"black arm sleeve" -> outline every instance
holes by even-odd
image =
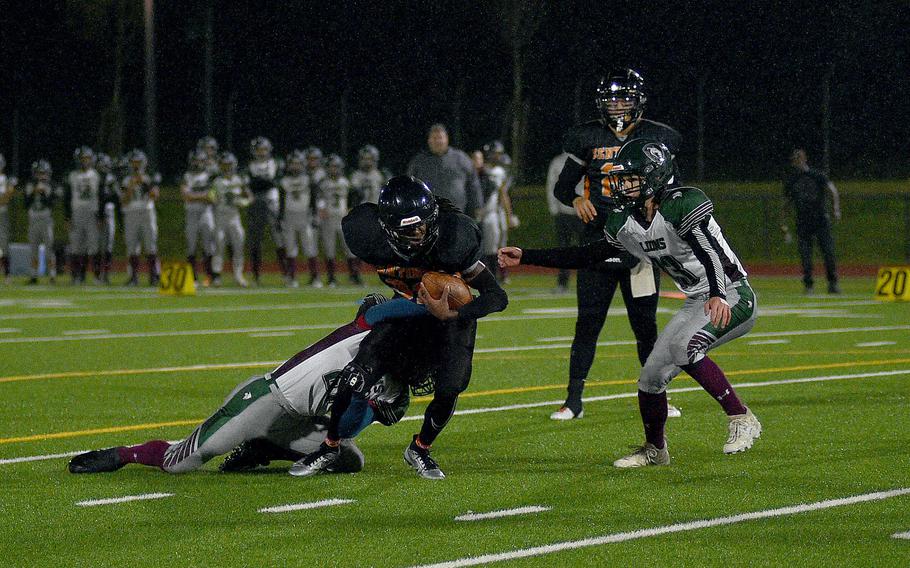
[[[546,249],[524,249],[522,255],[520,264],[558,268],[577,269],[588,267],[606,259],[617,255],[622,249],[604,240],[600,240],[581,246]]]
[[[567,158],[554,188],[554,196],[563,204],[569,206],[573,206],[573,201],[577,196],[575,192],[575,188],[580,180],[585,176],[585,168],[571,157]]]
[[[491,313],[503,311],[508,306],[508,297],[506,292],[499,284],[495,277],[488,269],[485,269],[467,283],[481,293],[471,302],[461,307],[458,311],[460,320],[479,319]]]

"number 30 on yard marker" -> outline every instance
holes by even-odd
[[[195,295],[195,285],[191,266],[185,262],[170,262],[163,263],[159,285],[159,293],[167,295]]]
[[[878,300],[891,301],[910,301],[910,266],[898,266],[894,267],[881,267],[879,268],[874,297]]]

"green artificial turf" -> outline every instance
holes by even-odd
[[[516,276],[508,287],[512,301],[506,312],[479,324],[473,378],[458,410],[542,403],[534,407],[455,416],[433,449],[448,478],[440,483],[417,478],[400,456],[420,420],[368,428],[358,439],[367,461],[362,473],[301,479],[288,476],[286,461],[250,474],[219,474],[217,458],[200,471],[178,477],[134,464],[112,474],[74,476],[66,472],[66,457],[0,465],[3,566],[407,566],[437,562],[910,487],[910,305],[872,303],[873,279],[844,279],[842,296],[803,296],[797,279],[752,278],[761,310],[754,332],[711,353],[733,382],[742,398],[762,421],[764,433],[749,452],[725,457],[726,419],[716,403],[702,391],[672,392],[698,386],[684,374],[671,383],[671,402],[682,409],[683,417],[669,420],[667,433],[672,463],[667,467],[621,472],[609,464],[643,439],[634,392],[638,366],[633,345],[600,346],[585,396],[633,395],[586,403],[584,419],[560,423],[547,419],[563,398],[570,340],[574,327],[574,296],[551,295],[552,276]],[[364,289],[288,290],[276,286],[246,291],[230,287],[185,298],[160,297],[147,289],[2,286],[0,292],[0,460],[183,437],[217,408],[234,385],[291,355],[351,318]],[[910,565],[910,541],[890,537],[910,530],[910,494],[883,500],[574,549],[500,563],[507,566],[718,565],[766,566]],[[470,522],[454,521],[458,515],[531,505],[551,507],[542,513]],[[600,341],[629,341],[633,339],[618,297]],[[258,513],[259,508],[337,498],[356,501],[345,505],[277,514]],[[169,498],[93,507],[76,507],[78,501],[158,492],[174,494]],[[663,297],[658,318],[663,325],[682,301]],[[200,364],[240,366],[226,369],[164,370]],[[769,385],[762,382],[824,377],[822,381]],[[414,400],[408,414],[419,418],[427,401]],[[95,331],[75,341],[72,332]],[[291,335],[252,338],[262,332]],[[382,290],[372,278],[368,290]]]

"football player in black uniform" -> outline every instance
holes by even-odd
[[[606,174],[613,165],[613,159],[623,144],[630,140],[645,138],[661,142],[667,146],[672,154],[677,154],[681,140],[680,134],[669,126],[642,118],[647,99],[642,78],[635,70],[624,69],[612,72],[601,80],[597,89],[596,104],[602,117],[573,127],[564,136],[564,150],[569,154],[554,189],[554,194],[559,201],[574,208],[580,219],[586,224],[582,239],[583,244],[602,239],[605,219],[616,206]],[[636,338],[639,362],[643,365],[652,349],[657,336],[656,313],[659,280],[657,268],[624,253],[610,258],[588,269],[580,270],[577,277],[578,318],[570,358],[568,393],[565,405],[551,415],[553,420],[566,420],[583,417],[582,396],[585,381],[594,359],[597,341],[618,284],[623,296],[630,324]],[[584,196],[576,196],[575,187],[584,178]],[[679,185],[679,176],[676,170],[670,187]],[[678,410],[670,407],[670,415],[678,415]]]
[[[295,475],[304,476],[326,471],[338,456],[340,439],[346,438],[344,424],[357,423],[356,415],[375,395],[375,385],[384,372],[380,354],[395,345],[421,345],[439,361],[439,370],[432,385],[412,385],[412,391],[418,392],[420,386],[433,388],[433,399],[427,407],[422,428],[404,452],[405,461],[424,478],[442,480],[445,476],[430,454],[430,447],[452,416],[459,394],[467,388],[470,379],[477,319],[506,308],[508,298],[493,275],[481,261],[481,233],[476,223],[446,200],[435,196],[422,180],[409,176],[395,176],[381,189],[378,204],[366,203],[356,206],[343,220],[343,233],[350,250],[359,258],[376,267],[381,280],[396,289],[400,318],[378,323],[361,344],[360,352],[342,372],[341,388],[333,403],[327,437],[319,449],[300,461],[292,471]],[[436,300],[420,285],[422,274],[428,271],[460,273],[466,282],[481,293],[472,302],[456,310],[449,309],[446,292]]]

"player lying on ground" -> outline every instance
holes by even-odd
[[[712,216],[713,205],[701,190],[693,187],[667,188],[672,174],[672,155],[662,143],[646,140],[633,140],[621,148],[609,173],[610,189],[624,207],[611,213],[605,224],[605,239],[584,246],[541,250],[506,247],[498,251],[501,266],[515,266],[521,263],[560,268],[583,268],[624,249],[642,260],[654,261],[667,272],[687,298],[682,308],[663,329],[642,369],[638,383],[638,399],[647,442],[633,453],[614,462],[615,467],[634,467],[669,464],[669,457],[663,432],[667,416],[666,388],[672,378],[683,369],[718,401],[729,418],[729,437],[723,448],[724,454],[748,450],[761,432],[761,424],[747,407],[743,405],[721,369],[706,355],[707,351],[745,334],[754,326],[756,306],[755,296],[746,278],[746,273]]]
[[[333,402],[326,439],[320,448],[295,465],[291,472],[303,476],[324,472],[338,457],[340,441],[346,437],[338,426],[349,420],[350,413],[373,398],[375,381],[385,373],[382,353],[399,345],[411,345],[438,361],[439,367],[433,382],[433,398],[426,409],[422,426],[405,450],[404,459],[422,478],[443,479],[445,475],[430,454],[430,447],[453,415],[459,394],[467,388],[470,378],[478,318],[505,309],[508,301],[506,293],[480,259],[480,231],[475,223],[446,200],[436,197],[421,180],[408,176],[396,176],[380,190],[378,204],[366,203],[357,206],[345,217],[343,227],[346,244],[357,257],[376,267],[382,280],[408,297],[420,296],[422,305],[406,301],[389,303],[415,310],[404,317],[377,324],[362,344],[357,356],[343,371],[342,387]],[[480,293],[473,301],[456,309],[450,308],[446,292],[434,300],[421,285],[423,274],[429,271],[460,273],[466,282]]]
[[[129,463],[158,467],[169,473],[183,473],[197,469],[212,458],[237,448],[222,465],[222,471],[239,471],[268,464],[270,459],[298,460],[317,449],[325,437],[328,410],[337,391],[342,368],[357,355],[361,341],[368,335],[372,323],[382,319],[385,297],[371,293],[360,307],[357,318],[289,359],[268,374],[254,377],[240,384],[230,393],[221,407],[181,442],[173,444],[158,439],[135,446],[122,446],[88,452],[74,457],[68,465],[71,473],[92,473],[114,471]],[[382,376],[370,404],[361,405],[340,428],[345,438],[352,438],[374,420],[389,426],[399,421],[406,411],[409,401],[407,384],[425,380],[429,370],[422,357],[406,345],[384,351],[383,362],[388,373]],[[340,446],[340,456],[327,471],[333,472],[357,472],[363,467],[363,455],[353,442],[345,440]]]

